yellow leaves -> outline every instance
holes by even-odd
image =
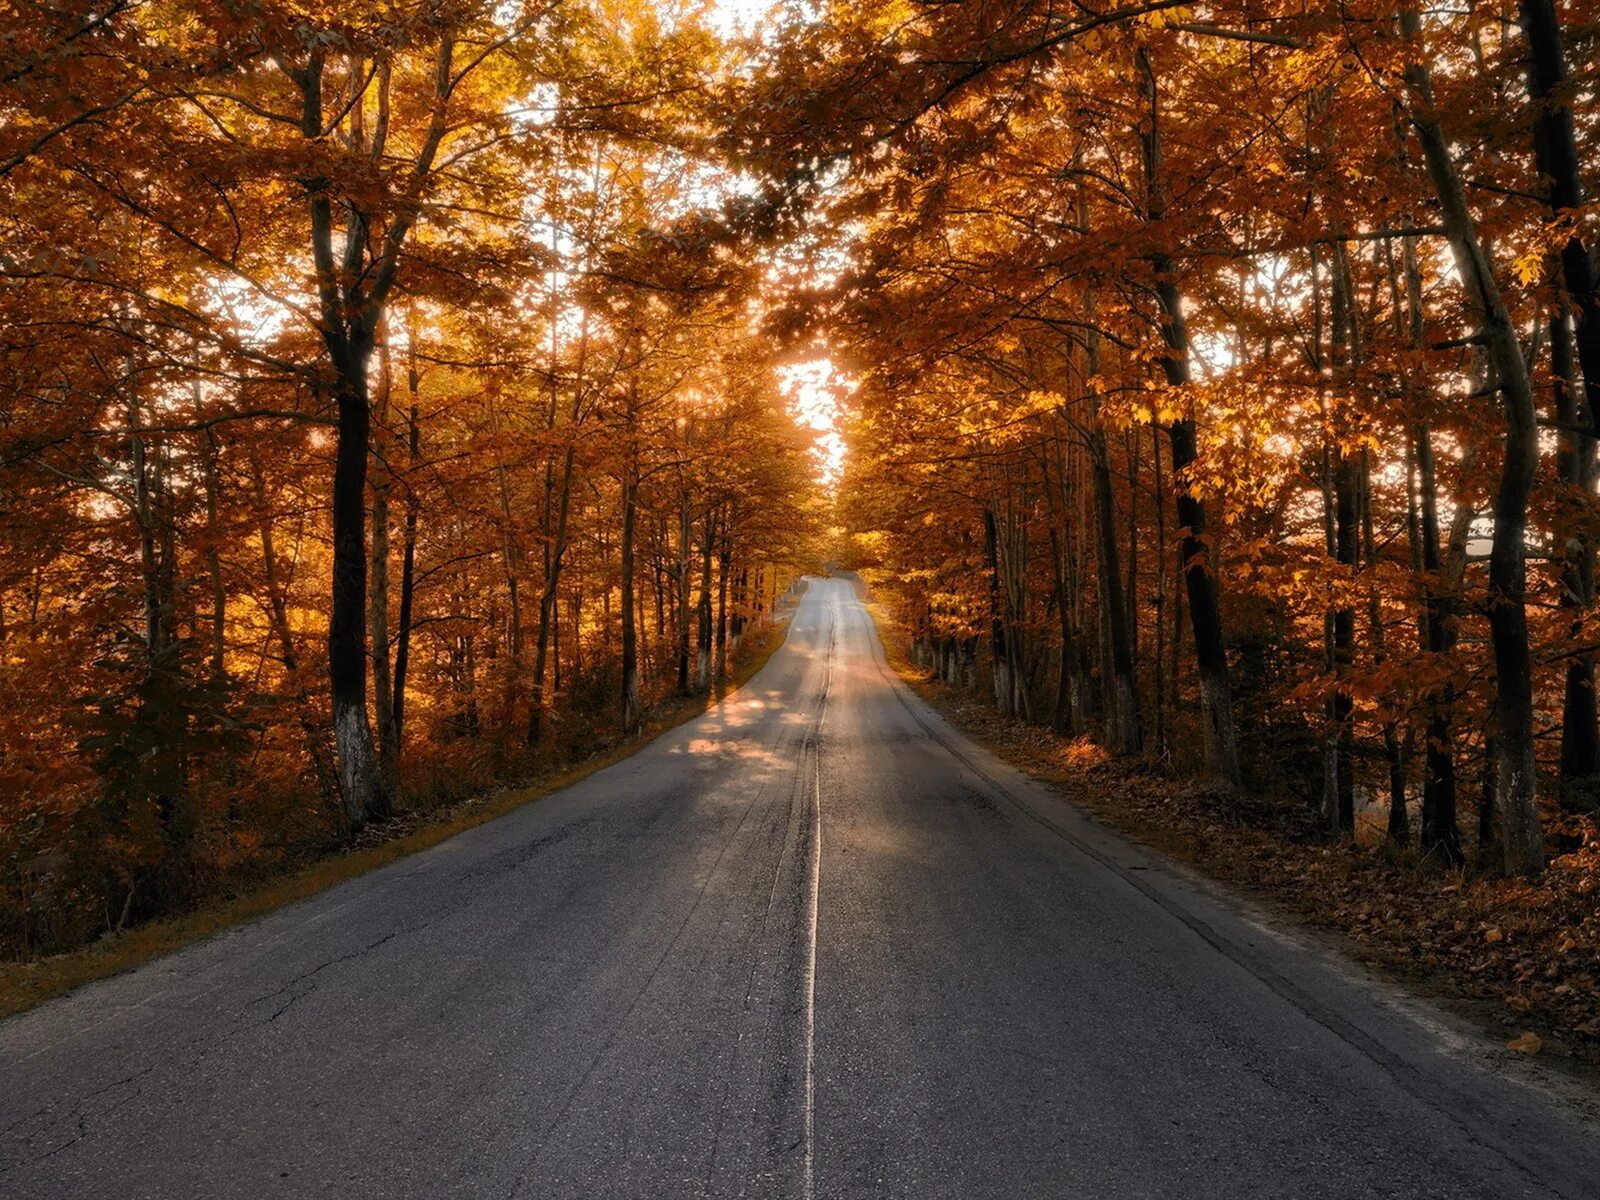
[[[1066,398],[1059,392],[1044,390],[1035,390],[1029,392],[1019,414],[1023,416],[1038,415],[1058,411],[1066,405]]]
[[[1174,7],[1146,12],[1135,17],[1133,23],[1147,29],[1162,29],[1190,22],[1193,18],[1193,9],[1188,5]]]
[[[1182,419],[1187,416],[1189,403],[1201,389],[1193,387],[1183,388],[1163,386],[1147,389],[1143,403],[1136,405],[1135,410],[1139,415],[1138,419],[1146,423],[1168,424]]]
[[[1528,1055],[1533,1055],[1539,1053],[1543,1046],[1543,1041],[1539,1036],[1531,1031],[1524,1031],[1517,1037],[1512,1039],[1506,1043],[1506,1049]]]
[[[1557,219],[1546,222],[1531,232],[1521,244],[1521,253],[1514,259],[1513,270],[1520,284],[1525,287],[1539,283],[1551,273],[1554,261],[1562,249],[1574,235],[1584,236],[1583,226],[1589,223],[1594,211],[1594,205],[1576,209],[1563,210]]]
[[[1546,255],[1542,247],[1530,250],[1519,256],[1513,264],[1513,268],[1520,283],[1524,286],[1532,285],[1544,274]]]
[[[881,38],[894,33],[902,27],[912,22],[918,15],[918,8],[906,0],[890,0],[890,2],[872,6],[870,19],[865,22],[864,28],[874,38]]]

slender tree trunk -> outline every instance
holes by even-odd
[[[1368,575],[1368,621],[1374,664],[1380,668],[1387,658],[1381,599],[1377,579],[1377,552],[1372,500],[1370,453],[1364,448],[1361,455],[1361,486],[1362,508],[1361,517],[1363,562]],[[1383,724],[1385,759],[1388,769],[1389,799],[1386,834],[1392,842],[1402,846],[1409,841],[1409,815],[1407,805],[1405,759],[1395,720],[1389,717]]]
[[[1130,625],[1130,607],[1123,589],[1117,539],[1115,501],[1108,444],[1095,387],[1100,371],[1099,335],[1091,329],[1086,338],[1084,376],[1088,393],[1090,464],[1093,485],[1096,537],[1102,620],[1107,636],[1105,726],[1106,747],[1115,755],[1134,756],[1142,751],[1141,717]],[[1092,323],[1096,311],[1092,292],[1084,303]],[[1130,587],[1135,585],[1130,565]]]
[[[1411,118],[1424,152],[1428,173],[1439,201],[1444,226],[1469,305],[1479,321],[1492,383],[1501,395],[1506,427],[1501,475],[1494,502],[1494,525],[1489,564],[1489,622],[1496,669],[1495,711],[1497,763],[1497,807],[1502,825],[1502,865],[1506,873],[1536,876],[1544,869],[1542,832],[1535,799],[1535,736],[1531,660],[1525,598],[1525,547],[1527,508],[1538,460],[1538,436],[1532,386],[1516,328],[1501,297],[1491,263],[1483,249],[1446,136],[1436,117],[1431,77],[1417,12],[1409,8],[1401,12],[1402,31],[1410,43],[1413,57],[1405,72],[1412,99]]]
[[[1597,707],[1594,648],[1584,644],[1585,625],[1595,603],[1595,550],[1593,536],[1584,526],[1587,517],[1578,517],[1579,528],[1568,534],[1564,549],[1560,604],[1570,615],[1569,632],[1575,647],[1566,657],[1560,765],[1562,805],[1573,811],[1593,810],[1600,798],[1600,712]],[[1578,385],[1569,314],[1560,305],[1552,315],[1551,329],[1557,420],[1562,426],[1557,470],[1579,507],[1593,498],[1596,470],[1595,438],[1574,431],[1590,424]]]
[[[1196,422],[1192,414],[1168,423],[1178,526],[1183,530],[1182,563],[1200,689],[1206,770],[1214,781],[1236,789],[1242,782],[1218,586],[1205,506],[1193,488],[1190,473],[1199,459]],[[1168,385],[1186,391],[1191,383],[1189,342],[1175,262],[1164,249],[1150,255],[1161,314],[1161,333],[1166,351],[1161,362]],[[1148,221],[1154,227],[1165,217],[1157,80],[1146,49],[1138,52],[1142,86],[1149,109],[1141,134],[1144,145]]]
[[[575,445],[569,444],[563,456],[560,480],[553,501],[556,511],[540,601],[527,740],[530,745],[538,744],[542,736],[544,712],[546,704],[545,686],[553,627],[559,619],[558,599],[562,567],[567,544],[571,496],[576,454]]]
[[[1519,7],[1520,26],[1528,46],[1527,67],[1528,89],[1536,107],[1534,139],[1538,172],[1549,181],[1548,202],[1554,219],[1567,220],[1585,206],[1585,194],[1578,146],[1566,51],[1555,0],[1521,0]],[[1564,289],[1575,316],[1574,334],[1584,385],[1588,424],[1594,429],[1600,420],[1600,273],[1591,252],[1582,239],[1582,224],[1573,219],[1560,251]]]
[[[720,541],[718,565],[718,585],[713,675],[715,683],[720,685],[726,677],[727,671],[728,602],[731,557],[731,536],[728,528],[732,517],[724,520]]]
[[[1450,865],[1459,865],[1463,860],[1457,813],[1457,787],[1454,744],[1454,686],[1447,680],[1437,685],[1428,705],[1426,767],[1421,814],[1421,849],[1424,856],[1439,855]],[[1426,583],[1424,608],[1425,648],[1431,655],[1444,656],[1451,653],[1457,640],[1454,589],[1445,579],[1441,557],[1436,474],[1430,429],[1422,424],[1415,433],[1421,496],[1421,544]]]
[[[516,710],[524,663],[524,639],[521,584],[522,560],[510,487],[509,472],[497,444],[495,470],[501,529],[501,555],[508,600],[507,639],[510,661],[505,673],[506,689],[504,700],[506,714],[508,719]],[[496,398],[492,392],[487,398],[490,432],[499,442],[501,429]]]
[[[1002,612],[1000,571],[996,517],[992,507],[985,507],[983,515],[986,557],[987,561],[991,663],[993,688],[997,706],[1002,714],[1011,716],[1013,697],[1011,679],[1012,663],[1010,659],[1006,628]]]
[[[396,747],[393,742],[392,681],[390,666],[390,591],[389,587],[391,467],[381,452],[370,471],[371,511],[368,612],[373,684],[374,718],[377,725],[379,769],[386,788],[393,795],[398,783]],[[387,341],[379,345],[380,371],[380,389],[378,416],[380,431],[387,418],[389,406],[390,368]]]
[[[697,627],[695,684],[697,692],[705,693],[711,684],[711,661],[713,646],[713,588],[715,553],[714,548],[718,521],[716,510],[713,506],[707,510],[703,524],[700,550],[701,566],[701,578],[697,608]]]
[[[207,539],[206,562],[211,591],[210,654],[210,676],[213,684],[219,685],[227,683],[226,649],[227,592],[221,561],[220,483],[217,456],[217,444],[214,430],[207,430],[202,445],[204,486],[205,490]]]
[[[1094,480],[1095,512],[1102,617],[1107,631],[1108,648],[1106,702],[1104,715],[1106,747],[1118,756],[1136,756],[1142,749],[1139,704],[1128,625],[1128,613],[1118,561],[1114,495],[1105,433],[1098,420],[1097,406],[1091,400],[1091,472]]]
[[[1352,599],[1359,554],[1360,458],[1347,444],[1353,432],[1342,411],[1335,418],[1335,555],[1343,594],[1333,613],[1333,644],[1336,681],[1332,707],[1338,756],[1336,802],[1332,825],[1336,832],[1354,834],[1354,785],[1353,758],[1350,752],[1353,700],[1350,679],[1355,669],[1355,613]],[[1346,392],[1351,384],[1353,300],[1347,254],[1343,242],[1335,242],[1331,278],[1331,360],[1335,378]],[[1341,408],[1352,399],[1346,394],[1339,397]]]
[[[1166,619],[1170,597],[1167,563],[1167,539],[1160,430],[1152,425],[1151,433],[1154,499],[1156,581],[1155,612],[1153,620],[1155,643],[1152,663],[1153,667],[1155,696],[1153,737],[1157,754],[1164,753],[1167,747],[1167,682],[1165,666]]]
[[[692,520],[688,493],[685,489],[681,496],[678,547],[678,560],[676,570],[677,596],[677,621],[676,630],[678,649],[677,689],[680,695],[691,695],[691,636],[689,622],[691,591],[691,554]]]
[[[635,428],[637,403],[636,381],[630,381],[627,412],[628,432],[624,456],[621,495],[620,575],[621,639],[621,725],[624,736],[633,736],[642,725],[642,710],[640,700],[637,625],[637,605],[635,593],[635,553],[638,477],[638,453]]]
[[[1477,858],[1479,869],[1492,873],[1501,867],[1503,852],[1496,836],[1498,803],[1500,788],[1500,759],[1495,737],[1491,735],[1485,737],[1482,757],[1477,822],[1478,845]]]
[[[415,475],[420,464],[420,422],[419,407],[413,400],[408,417],[408,486],[402,542],[402,568],[393,674],[390,731],[385,735],[392,740],[397,767],[403,749],[406,690],[412,632],[415,585],[415,561],[420,505],[416,490]],[[414,368],[411,375],[411,393],[414,398],[417,391],[417,378]]]

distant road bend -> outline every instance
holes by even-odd
[[[958,735],[889,672],[867,614],[846,581],[815,580],[795,616],[787,643],[751,683],[704,717],[566,791],[306,902],[0,1025],[0,1197],[27,1200],[61,1197],[1084,1197],[1474,1197],[1600,1197],[1600,1131],[1488,1068],[1435,1024],[1095,824]]]

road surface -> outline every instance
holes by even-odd
[[[0,1197],[59,1197],[996,1197],[1325,1197],[1600,1197],[1600,1137],[1432,1021],[1105,830],[962,738],[889,673],[868,616],[848,582],[816,580],[803,598],[786,644],[752,682],[710,713],[580,784],[388,868],[0,1025]]]

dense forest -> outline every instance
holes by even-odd
[[[0,272],[0,613],[0,855],[5,881],[0,938],[11,955],[44,952],[187,904],[385,821],[578,760],[639,729],[665,699],[715,690],[750,621],[763,622],[805,558],[816,499],[808,437],[786,413],[769,344],[760,337],[762,259],[737,250],[717,216],[731,185],[704,150],[711,103],[700,83],[725,49],[699,25],[665,31],[649,6],[123,4],[33,4],[7,20]]]
[[[859,569],[891,606],[928,674],[990,695],[1003,713],[1137,760],[1307,807],[1335,841],[1374,821],[1394,844],[1441,866],[1528,877],[1584,841],[1600,791],[1596,692],[1600,299],[1593,206],[1597,14],[1552,0],[1434,9],[1359,3],[684,3],[416,0],[384,4],[27,0],[8,11],[0,75],[0,945],[25,958],[174,910],[390,819],[566,763],[638,731],[663,701],[715,691],[743,634],[798,575],[829,560]],[[843,467],[821,455],[786,382],[822,360],[841,384]]]
[[[1059,10],[1049,5],[933,7],[862,49],[854,31],[825,36],[820,94],[851,97],[850,165],[819,190],[845,266],[819,297],[839,352],[861,375],[844,497],[858,557],[896,595],[922,665],[946,680],[990,689],[1000,710],[1103,745],[1314,806],[1330,836],[1351,836],[1361,815],[1437,863],[1529,876],[1585,835],[1561,814],[1593,812],[1600,765],[1595,692],[1595,441],[1600,355],[1593,221],[1594,12],[1533,1],[1424,11],[1388,6],[1211,5]]]

